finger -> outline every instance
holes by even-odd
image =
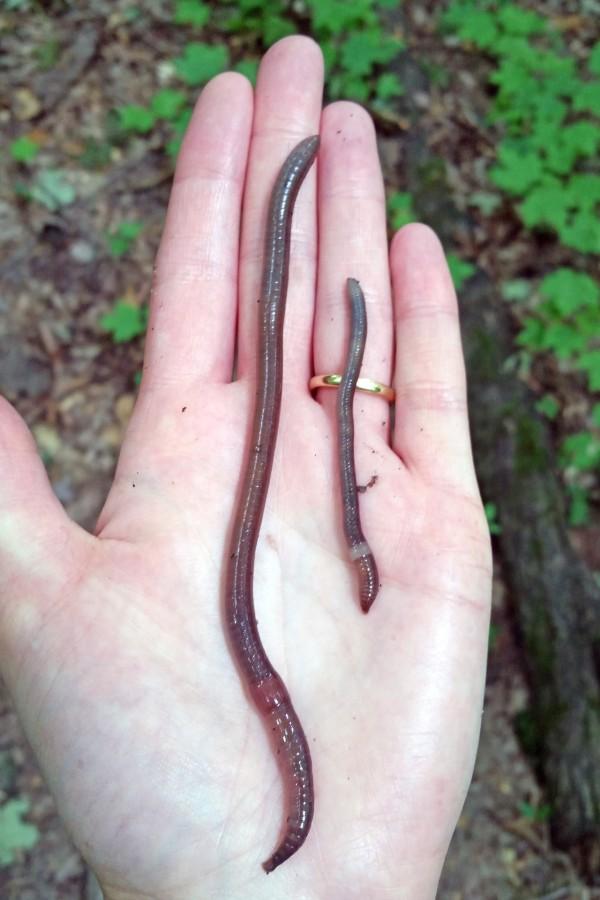
[[[453,488],[477,493],[471,450],[467,413],[466,382],[456,296],[440,242],[432,231],[424,225],[407,225],[396,234],[391,246],[391,265],[396,321],[396,346],[394,382],[396,393],[396,411],[393,447],[406,464],[428,480]]]
[[[350,326],[350,309],[345,280],[350,276],[360,281],[367,308],[367,338],[361,374],[388,385],[391,376],[393,327],[387,244],[384,190],[373,124],[365,110],[353,103],[341,102],[324,109],[322,124],[322,144],[319,175],[319,249],[318,296],[314,334],[314,367],[317,374],[342,373],[345,364]],[[387,402],[375,396],[357,392],[354,402],[357,432],[357,454],[360,454],[360,434],[371,439],[376,432],[387,438],[389,411]],[[334,417],[337,390],[319,389],[317,397]]]
[[[295,36],[277,42],[266,54],[261,64],[257,82],[252,144],[244,206],[244,218],[242,234],[238,358],[240,375],[253,374],[255,369],[258,325],[256,302],[259,296],[262,272],[266,223],[270,194],[277,175],[287,155],[300,140],[319,131],[323,82],[323,63],[320,49],[311,39]],[[297,380],[299,369],[304,383],[308,373],[314,298],[316,255],[316,173],[313,165],[296,201],[292,224],[289,281],[285,323],[284,380]]]
[[[0,470],[3,474],[0,484],[0,657],[5,675],[16,653],[39,624],[43,608],[65,581],[73,568],[75,550],[94,540],[69,519],[53,492],[32,436],[23,420],[7,401],[0,397]]]
[[[164,231],[158,255],[150,311],[141,394],[149,390],[160,393],[159,402],[168,402],[171,395],[179,401],[187,389],[200,380],[214,382],[229,381],[232,373],[237,295],[239,222],[252,115],[252,89],[246,79],[234,73],[226,73],[215,78],[205,87],[197,103],[179,154]]]

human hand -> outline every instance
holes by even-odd
[[[2,671],[62,816],[110,900],[214,898],[432,898],[469,782],[478,738],[487,647],[491,565],[489,539],[472,465],[456,300],[440,245],[428,228],[409,225],[395,237],[388,256],[383,189],[372,125],[364,110],[338,102],[321,111],[322,61],[316,44],[297,36],[277,43],[263,59],[255,97],[243,77],[230,73],[215,78],[202,93],[181,150],[156,271],[142,385],[111,490],[93,537],[70,522],[54,496],[25,424],[6,402],[0,408],[0,656]],[[286,682],[312,748],[316,817],[301,850],[267,879],[259,864],[274,847],[282,825],[282,786],[262,723],[246,697],[224,636],[222,593],[228,539],[253,410],[258,298],[266,212],[273,179],[291,146],[316,131],[321,133],[318,191],[313,167],[299,196],[294,217],[285,336],[284,395],[277,451],[255,568],[257,616],[266,651]],[[346,277],[358,277],[366,293],[369,327],[363,373],[397,389],[396,422],[389,440],[389,408],[383,400],[362,394],[355,399],[357,473],[360,483],[378,480],[360,499],[364,531],[377,559],[382,588],[368,617],[359,612],[354,572],[343,541],[335,445],[335,391],[308,392],[310,375],[340,370],[348,324]]]

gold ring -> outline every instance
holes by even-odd
[[[359,377],[357,382],[356,389],[364,392],[376,394],[391,403],[395,401],[395,392],[393,388],[367,377]],[[342,376],[338,374],[330,374],[326,375],[316,375],[311,378],[309,382],[309,388],[311,391],[321,387],[330,388],[336,388],[341,384]]]

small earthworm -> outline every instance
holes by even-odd
[[[284,162],[272,192],[267,222],[265,256],[260,303],[260,328],[255,409],[249,457],[246,467],[235,520],[227,569],[225,616],[232,649],[251,697],[260,714],[265,717],[272,735],[287,791],[288,814],[282,841],[263,867],[268,874],[298,850],[306,838],[313,818],[314,798],[311,757],[307,740],[284,683],[269,661],[259,635],[255,615],[253,593],[253,573],[256,547],[270,479],[280,415],[282,380],[284,316],[288,277],[292,210],[299,188],[318,151],[319,136],[312,136],[299,143]]]
[[[347,287],[351,310],[351,329],[345,368],[338,390],[337,404],[338,450],[344,530],[351,558],[356,563],[359,581],[359,599],[363,613],[368,612],[377,595],[379,587],[378,570],[372,553],[362,531],[360,519],[354,456],[353,398],[363,358],[367,332],[366,306],[363,293],[357,279],[347,278]]]

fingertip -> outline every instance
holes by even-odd
[[[369,134],[375,137],[375,130],[372,117],[364,107],[354,101],[340,100],[328,104],[323,111],[322,123],[323,131],[338,131],[342,128],[365,135]]]
[[[309,36],[296,34],[287,36],[274,43],[263,56],[259,70],[259,78],[274,64],[279,64],[283,59],[287,68],[293,65],[294,69],[301,70],[308,66],[318,68],[318,72],[323,78],[324,70],[324,60],[322,51],[318,43]]]
[[[424,304],[428,307],[433,306],[440,311],[454,311],[457,305],[455,289],[448,266],[444,249],[435,231],[424,223],[411,223],[402,227],[393,237],[390,249],[390,266],[395,297],[397,317],[401,318],[405,312],[412,313],[415,305]]]
[[[174,183],[198,174],[201,164],[218,173],[225,173],[241,179],[244,175],[253,109],[253,88],[246,77],[237,72],[224,72],[211,79],[203,89],[196,102],[178,156]]]
[[[433,228],[424,223],[418,222],[412,222],[401,227],[395,234],[392,241],[392,249],[393,251],[397,244],[399,248],[405,245],[410,246],[414,244],[424,247],[428,247],[436,252],[444,252],[439,238]]]

